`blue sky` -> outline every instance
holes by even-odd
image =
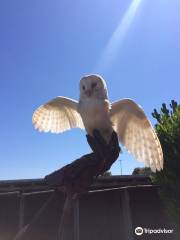
[[[114,101],[123,98],[132,98],[143,107],[147,115],[154,124],[151,114],[154,108],[159,109],[163,102],[169,103],[171,99],[180,100],[180,0],[141,0],[137,9],[126,29],[123,39],[116,39],[115,44],[110,46],[110,53],[107,47],[111,41],[113,35],[122,22],[132,3],[130,0],[113,0],[109,1],[99,0],[79,0],[75,1],[63,0],[26,0],[13,0],[0,1],[0,97],[1,107],[0,130],[0,179],[39,178],[61,167],[84,154],[90,152],[85,136],[85,132],[77,129],[58,135],[40,133],[34,130],[31,121],[33,111],[41,104],[56,96],[61,95],[77,99],[79,94],[78,84],[80,79],[84,74],[95,73],[101,74],[107,82],[110,100]],[[130,174],[135,167],[143,165],[133,159],[130,155],[125,152],[119,157],[122,161],[122,174]],[[120,174],[120,162],[116,161],[111,170],[115,174]]]

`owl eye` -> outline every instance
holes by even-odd
[[[82,89],[85,90],[85,86],[83,84]]]
[[[97,86],[97,83],[93,82],[95,83],[92,83],[91,87],[94,88]]]

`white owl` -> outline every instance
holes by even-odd
[[[115,130],[119,140],[134,157],[139,161],[144,162],[145,166],[149,166],[154,171],[163,169],[163,154],[159,140],[151,124],[145,114],[142,108],[130,99],[123,99],[113,103],[109,102],[106,84],[101,76],[93,74],[94,75],[88,75],[83,77],[80,82],[80,95],[79,102],[72,99],[59,96],[55,98],[43,105],[42,105],[34,112],[32,121],[36,129],[45,132],[59,133],[74,128],[86,129],[87,133],[91,135],[94,129],[98,130],[107,142],[108,142],[111,137],[112,131]]]

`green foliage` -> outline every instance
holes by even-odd
[[[152,175],[153,182],[161,186],[160,195],[162,199],[165,204],[167,211],[173,222],[175,222],[177,229],[180,229],[180,106],[175,101],[171,101],[170,109],[167,108],[166,104],[162,104],[162,108],[159,114],[156,109],[155,109],[152,115],[157,121],[155,128],[161,144],[163,152],[164,158],[164,167],[163,171],[157,173]]]
[[[152,173],[151,169],[148,167],[146,167],[142,168],[138,167],[134,169],[132,173],[132,175],[141,175],[150,176]]]
[[[111,172],[109,171],[104,172],[102,175],[99,176],[106,176],[104,177],[112,176]]]

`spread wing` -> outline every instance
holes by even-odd
[[[84,126],[80,115],[77,110],[78,102],[74,100],[68,98],[62,97],[56,97],[50,101],[43,105],[42,105],[33,113],[32,122],[36,129],[40,131],[46,132],[59,133],[68,130],[72,128],[79,128],[84,129]]]
[[[145,166],[148,166],[154,171],[163,169],[163,155],[160,143],[158,138],[151,124],[145,114],[142,108],[133,101],[129,99],[123,99],[112,104],[110,113],[111,117],[111,121],[113,122],[115,131],[117,132],[119,140],[136,159],[145,163]]]

